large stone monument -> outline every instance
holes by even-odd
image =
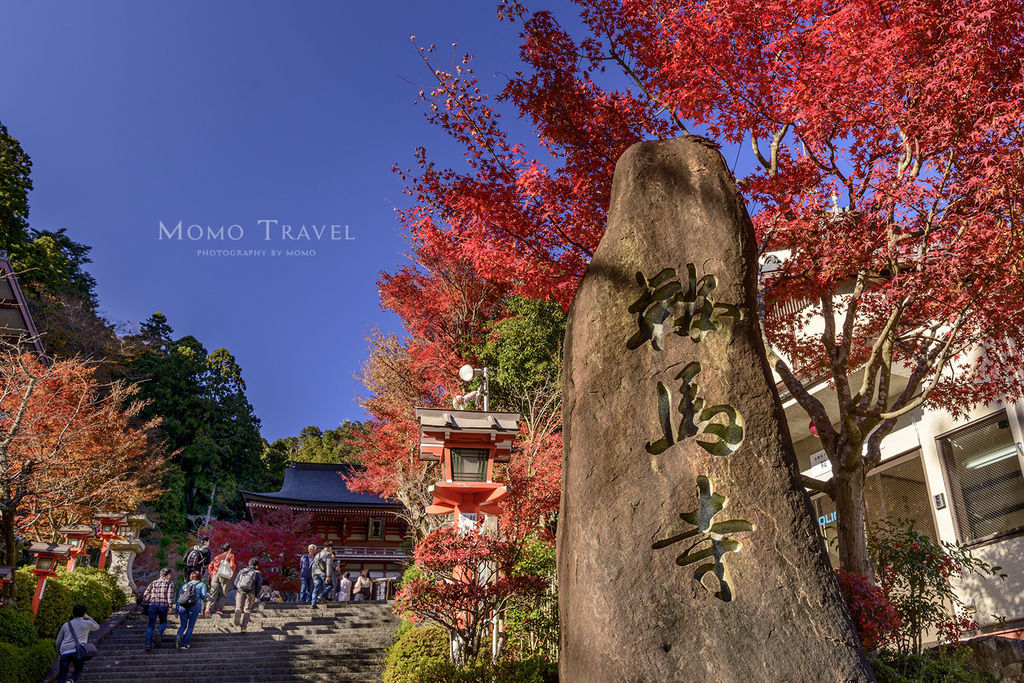
[[[558,544],[558,581],[561,633],[560,674],[566,682],[731,681],[843,681],[874,680],[845,609],[801,484],[781,405],[773,388],[756,319],[757,258],[750,220],[721,155],[702,138],[688,137],[632,146],[617,163],[606,231],[570,310],[564,357],[564,472]]]

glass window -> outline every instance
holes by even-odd
[[[977,422],[940,439],[939,443],[946,470],[954,514],[960,542],[969,542],[1024,527],[1024,479],[1021,472],[1016,445],[1012,436],[1007,415],[1004,411],[989,418]]]
[[[867,475],[864,490],[866,521],[870,525],[886,518],[899,518],[913,520],[915,528],[923,534],[937,541],[933,514],[921,459],[919,451],[878,466]],[[812,504],[833,566],[839,567],[837,531],[838,513],[832,500],[826,495],[819,495],[812,499]]]
[[[488,449],[451,449],[452,473],[452,481],[459,481],[482,482],[486,480]]]

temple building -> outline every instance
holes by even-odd
[[[369,569],[373,578],[398,577],[411,559],[410,551],[402,545],[408,534],[407,525],[400,515],[402,504],[368,493],[357,493],[349,490],[344,479],[356,470],[356,465],[291,462],[285,471],[284,483],[279,491],[264,493],[241,491],[251,517],[255,511],[287,508],[296,514],[313,515],[313,522],[309,531],[319,545],[328,539],[333,542],[336,566],[353,573],[353,578],[363,569]]]

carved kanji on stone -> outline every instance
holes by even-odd
[[[691,362],[674,378],[682,381],[679,391],[681,395],[677,410],[681,417],[678,428],[674,428],[672,418],[672,390],[660,381],[657,385],[659,421],[663,432],[662,438],[645,444],[646,451],[654,456],[662,453],[679,441],[693,437],[710,437],[706,440],[698,439],[697,444],[713,455],[725,456],[734,452],[743,441],[743,418],[733,406],[721,404],[705,408],[705,401],[700,395],[701,389],[694,379],[702,370],[699,362]]]
[[[736,320],[741,319],[742,313],[735,305],[715,302],[711,295],[718,284],[717,277],[709,274],[697,279],[695,265],[687,264],[687,279],[685,287],[674,268],[666,268],[649,280],[642,272],[636,272],[636,280],[644,291],[629,307],[629,312],[637,315],[637,331],[627,342],[627,348],[633,351],[649,341],[655,350],[662,350],[666,329],[671,328],[677,335],[688,336],[697,343],[709,332],[720,330],[723,326],[722,317],[730,317]]]
[[[690,512],[681,513],[679,517],[696,528],[654,543],[651,548],[658,550],[680,542],[695,539],[684,552],[674,560],[680,566],[686,566],[711,558],[711,562],[702,563],[695,569],[693,578],[722,601],[729,602],[733,599],[732,588],[726,563],[726,554],[741,551],[742,543],[727,534],[753,531],[756,526],[747,520],[738,519],[713,522],[714,517],[727,506],[727,498],[719,493],[714,492],[710,480],[701,474],[696,480],[698,507]],[[713,592],[702,580],[710,574],[717,578],[718,590]]]

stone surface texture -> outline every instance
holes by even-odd
[[[564,466],[558,536],[558,581],[561,627],[560,671],[562,681],[874,681],[842,601],[799,476],[781,406],[773,387],[756,321],[757,256],[749,217],[722,156],[704,139],[692,137],[633,145],[617,163],[606,231],[571,308],[564,352]],[[682,321],[684,337],[672,331],[672,318],[648,340],[631,307],[646,290],[637,280],[638,271],[651,280],[665,268],[673,268],[687,290],[687,264],[694,264],[697,282],[707,274],[718,278],[714,289],[704,280],[704,296],[673,309],[696,311],[693,324]],[[736,430],[723,427],[727,413],[691,417],[691,430],[679,436],[680,402],[728,405],[737,410],[745,426],[737,448]],[[733,519],[749,522],[718,526],[718,550],[724,550],[728,587],[716,580],[714,557],[692,560],[712,543],[706,532],[671,543],[672,537]],[[659,446],[667,417],[676,442]],[[659,381],[672,393],[659,414]],[[708,478],[704,502],[698,501],[698,477]],[[711,304],[714,315],[702,318],[700,309]],[[722,329],[700,332],[716,319]],[[665,300],[656,293],[646,311]],[[680,515],[697,510],[691,524]],[[698,570],[710,562],[713,572]]]
[[[1024,642],[1016,638],[1011,638],[996,636],[986,636],[966,641],[965,645],[972,651],[971,658],[973,666],[980,671],[988,672],[997,676],[1002,683],[1018,683],[1024,681]]]

